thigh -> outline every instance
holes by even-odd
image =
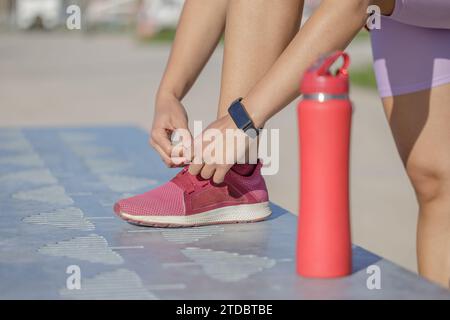
[[[391,17],[382,17],[381,30],[371,30],[372,47],[374,60],[374,69],[380,94],[383,98],[384,107],[399,152],[403,162],[409,173],[419,172],[426,175],[435,176],[448,175],[450,170],[450,29],[425,28],[404,23],[391,19],[398,17],[406,2],[402,0],[397,0],[396,5]],[[407,10],[412,10],[410,4]]]
[[[403,95],[383,98],[384,109],[387,117],[401,158],[409,173],[414,175],[450,181],[450,84],[447,84],[429,89]]]

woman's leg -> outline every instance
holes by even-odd
[[[226,24],[224,56],[218,116],[220,117],[226,114],[228,107],[233,100],[246,94],[267,71],[287,46],[298,31],[301,19],[304,0],[286,0],[282,1],[264,0],[253,1],[239,0],[230,0],[228,7]]]
[[[417,248],[419,273],[430,280],[448,287],[450,278],[450,84],[448,84],[427,90],[383,99],[384,108],[401,157],[414,188],[419,204],[419,214],[417,234]]]

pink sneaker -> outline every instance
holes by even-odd
[[[271,210],[269,206],[267,189],[263,178],[260,172],[262,163],[258,163],[252,174],[248,176],[242,176],[231,169],[227,174],[223,183],[215,184],[210,180],[204,180],[197,176],[193,176],[187,172],[188,166],[184,168],[170,181],[146,193],[118,201],[114,206],[114,211],[123,219],[130,223],[148,226],[167,227],[185,227],[227,223],[254,222],[263,220],[271,214]]]

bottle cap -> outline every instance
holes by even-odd
[[[341,51],[337,51],[323,56],[314,63],[304,74],[300,86],[300,92],[305,95],[308,94],[318,94],[320,93],[334,95],[344,95],[349,93],[349,81],[348,68],[350,63],[350,59],[347,53]],[[343,59],[343,63],[336,73],[331,73],[330,68],[341,56]]]

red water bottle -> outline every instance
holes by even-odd
[[[342,52],[335,52],[318,60],[313,66],[306,71],[303,77],[300,88],[303,98],[297,108],[300,141],[300,160],[301,158],[299,213],[297,243],[297,271],[301,276],[325,278],[344,276],[351,273],[351,243],[349,213],[349,150],[352,107],[348,97],[349,87],[349,79],[347,69],[349,65],[349,56]],[[343,57],[343,65],[334,74],[329,69],[339,57]]]

